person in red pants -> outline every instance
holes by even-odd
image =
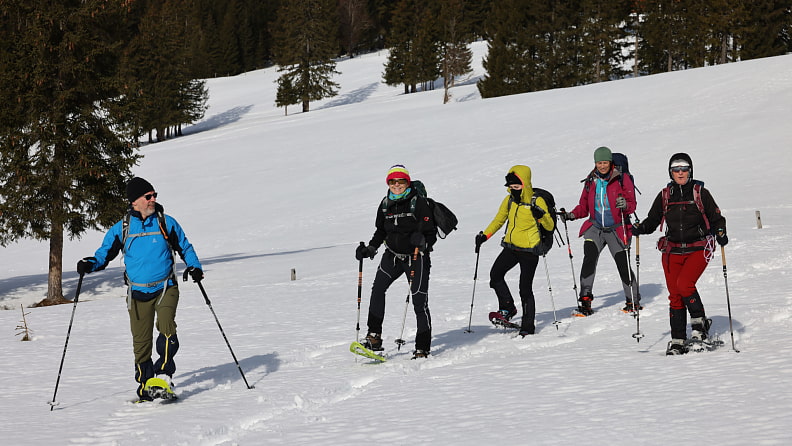
[[[711,194],[702,181],[694,180],[692,161],[687,153],[676,153],[669,160],[669,174],[672,180],[656,197],[646,219],[633,225],[633,235],[650,234],[665,221],[665,235],[659,239],[657,247],[662,253],[662,261],[669,297],[671,338],[666,352],[669,356],[687,353],[687,313],[691,318],[691,338],[706,341],[712,321],[706,317],[702,300],[695,285],[712,258],[716,242],[722,246],[727,245],[726,221]]]

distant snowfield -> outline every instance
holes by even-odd
[[[53,412],[50,407],[73,305],[25,310],[34,341],[19,342],[20,307],[41,300],[45,293],[48,244],[25,240],[0,250],[4,266],[0,278],[0,327],[1,437],[7,445],[95,445],[424,444],[473,445],[508,442],[519,444],[655,444],[703,442],[716,445],[789,444],[792,389],[792,293],[789,286],[792,257],[791,147],[792,55],[571,88],[482,100],[475,87],[486,45],[475,43],[475,72],[452,90],[452,103],[442,105],[442,89],[407,95],[380,82],[386,53],[364,55],[338,63],[340,95],[312,104],[309,114],[274,108],[275,68],[209,81],[210,107],[204,120],[186,129],[186,136],[140,149],[146,157],[134,172],[153,183],[166,210],[181,223],[205,266],[207,294],[252,390],[248,389],[196,284],[183,283],[177,319],[181,343],[174,380],[181,398],[175,405],[134,405],[133,360],[119,259],[105,271],[85,276]],[[640,281],[645,307],[639,322],[643,340],[635,342],[636,320],[620,311],[624,297],[613,260],[603,254],[594,288],[596,314],[588,318],[571,318],[582,255],[579,221],[569,223],[574,275],[565,246],[554,248],[539,266],[533,288],[537,303],[537,335],[523,339],[491,326],[485,317],[498,306],[488,283],[488,270],[500,250],[496,239],[482,246],[474,294],[474,235],[491,221],[504,194],[503,176],[514,163],[532,167],[534,185],[553,191],[559,207],[573,208],[579,198],[582,180],[593,166],[592,151],[601,144],[628,154],[639,191],[638,215],[643,218],[668,177],[666,170],[669,155],[682,150],[693,157],[694,177],[704,180],[727,218],[730,242],[726,249],[728,291],[737,353],[732,351],[724,273],[720,252],[698,283],[708,314],[726,347],[714,352],[667,358],[664,353],[669,334],[666,291],[654,234],[640,238]],[[387,168],[401,162],[460,218],[459,230],[435,245],[429,293],[434,330],[431,358],[411,361],[416,320],[409,310],[404,335],[409,344],[397,350],[407,290],[406,280],[395,283],[389,292],[384,335],[390,361],[377,365],[349,354],[358,316],[356,244],[370,239]],[[63,289],[72,298],[78,281],[73,265],[99,247],[103,233],[93,232],[65,244]],[[365,262],[361,324],[364,331],[368,296],[378,260]],[[517,271],[506,277],[517,295]],[[763,229],[756,229],[755,211],[761,211]]]

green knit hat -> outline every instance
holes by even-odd
[[[603,146],[596,149],[594,153],[594,162],[607,161],[612,162],[612,151],[607,147]]]

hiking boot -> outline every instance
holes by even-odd
[[[381,351],[385,349],[382,346],[382,339],[380,334],[371,332],[367,334],[367,335],[361,343],[364,347],[370,350],[375,351]]]
[[[627,301],[622,311],[626,313],[630,313],[635,311],[635,309],[632,302],[631,301]],[[643,306],[642,306],[639,301],[637,309],[639,310],[643,310]]]
[[[708,332],[713,320],[702,317],[697,317],[690,320],[692,331],[691,338],[698,341],[703,341],[709,338]]]
[[[521,329],[519,333],[520,336],[523,337],[530,335],[534,335],[535,333],[535,329]]]
[[[429,351],[427,350],[416,349],[412,358],[412,359],[427,358],[429,355]]]
[[[592,304],[593,298],[592,296],[581,296],[578,301],[579,301],[578,310],[579,313],[584,316],[588,316],[593,314]]]
[[[141,383],[138,387],[136,394],[138,398],[138,402],[149,401],[153,401],[154,397],[150,396],[148,391],[144,389],[145,384]]]
[[[510,321],[517,313],[517,312],[516,308],[512,308],[511,310],[498,310],[498,312],[506,321]]]
[[[684,339],[672,339],[669,343],[666,351],[666,355],[682,355],[688,353],[688,349],[686,345]]]

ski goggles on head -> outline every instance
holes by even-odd
[[[676,166],[670,168],[670,171],[673,172],[677,173],[678,172],[687,172],[691,169],[690,168],[689,166]]]

